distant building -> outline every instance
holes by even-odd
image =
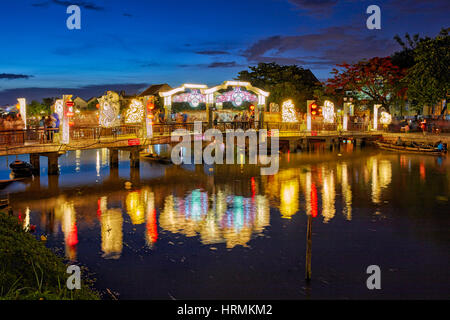
[[[79,110],[86,110],[88,105],[87,101],[86,101],[80,97],[75,97],[73,100],[75,108]]]
[[[154,96],[158,97],[160,92],[170,91],[173,88],[167,84],[158,84],[156,85],[152,85],[139,94],[138,97],[150,96]]]

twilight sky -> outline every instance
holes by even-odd
[[[448,27],[448,14],[450,10],[450,0],[383,0],[209,0],[164,0],[3,0],[0,15],[0,105],[15,104],[17,97],[25,96],[28,100],[71,93],[86,98],[102,94],[108,89],[117,90],[124,89],[129,93],[134,93],[151,84],[166,83],[175,86],[185,83],[201,83],[213,85],[235,78],[238,72],[259,62],[277,62],[281,64],[295,64],[311,69],[318,78],[325,80],[335,63],[350,62],[375,56],[387,56],[400,48],[392,38],[396,33],[402,36],[406,33],[435,36],[442,27]],[[366,29],[367,7],[373,4],[381,6],[382,30]],[[66,7],[75,3],[81,7],[81,30],[68,30]]]

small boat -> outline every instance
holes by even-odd
[[[438,149],[434,147],[420,146],[414,146],[398,145],[391,143],[377,141],[375,143],[380,149],[390,151],[398,152],[402,152],[418,154],[424,154],[438,156],[442,156],[446,154],[448,152],[445,150],[438,150]]]
[[[11,179],[7,180],[0,180],[0,189],[4,189],[5,188],[14,182],[22,180],[23,179]]]
[[[12,171],[15,178],[27,177],[31,177],[33,174],[33,167],[31,164],[17,159],[17,160],[10,164],[10,167]]]
[[[149,154],[141,154],[141,156],[145,158],[147,160],[153,161],[164,164],[170,164],[172,163],[171,159],[167,157],[163,157],[153,154],[147,153]]]

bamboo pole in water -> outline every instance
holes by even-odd
[[[305,279],[308,281],[312,280],[311,279],[311,265],[312,245],[312,222],[313,218],[312,215],[308,215],[307,230],[307,242],[306,254],[305,275]]]

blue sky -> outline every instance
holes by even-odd
[[[443,27],[448,27],[449,1],[386,0],[381,1],[333,0],[231,0],[227,1],[209,0],[176,1],[112,0],[72,0],[17,0],[3,2],[0,14],[1,39],[0,62],[0,105],[15,102],[15,98],[22,95],[30,99],[61,94],[61,90],[71,90],[85,98],[103,93],[108,88],[122,88],[131,93],[151,84],[166,83],[175,86],[185,83],[202,83],[213,85],[235,77],[239,71],[257,63],[274,61],[283,64],[296,64],[312,70],[319,79],[326,79],[335,63],[350,62],[374,56],[386,56],[399,49],[392,39],[395,34],[416,33],[433,36]],[[380,5],[382,15],[382,30],[368,30],[366,26],[366,8],[372,4]],[[66,25],[68,4],[78,4],[81,8],[81,30],[67,30]]]

